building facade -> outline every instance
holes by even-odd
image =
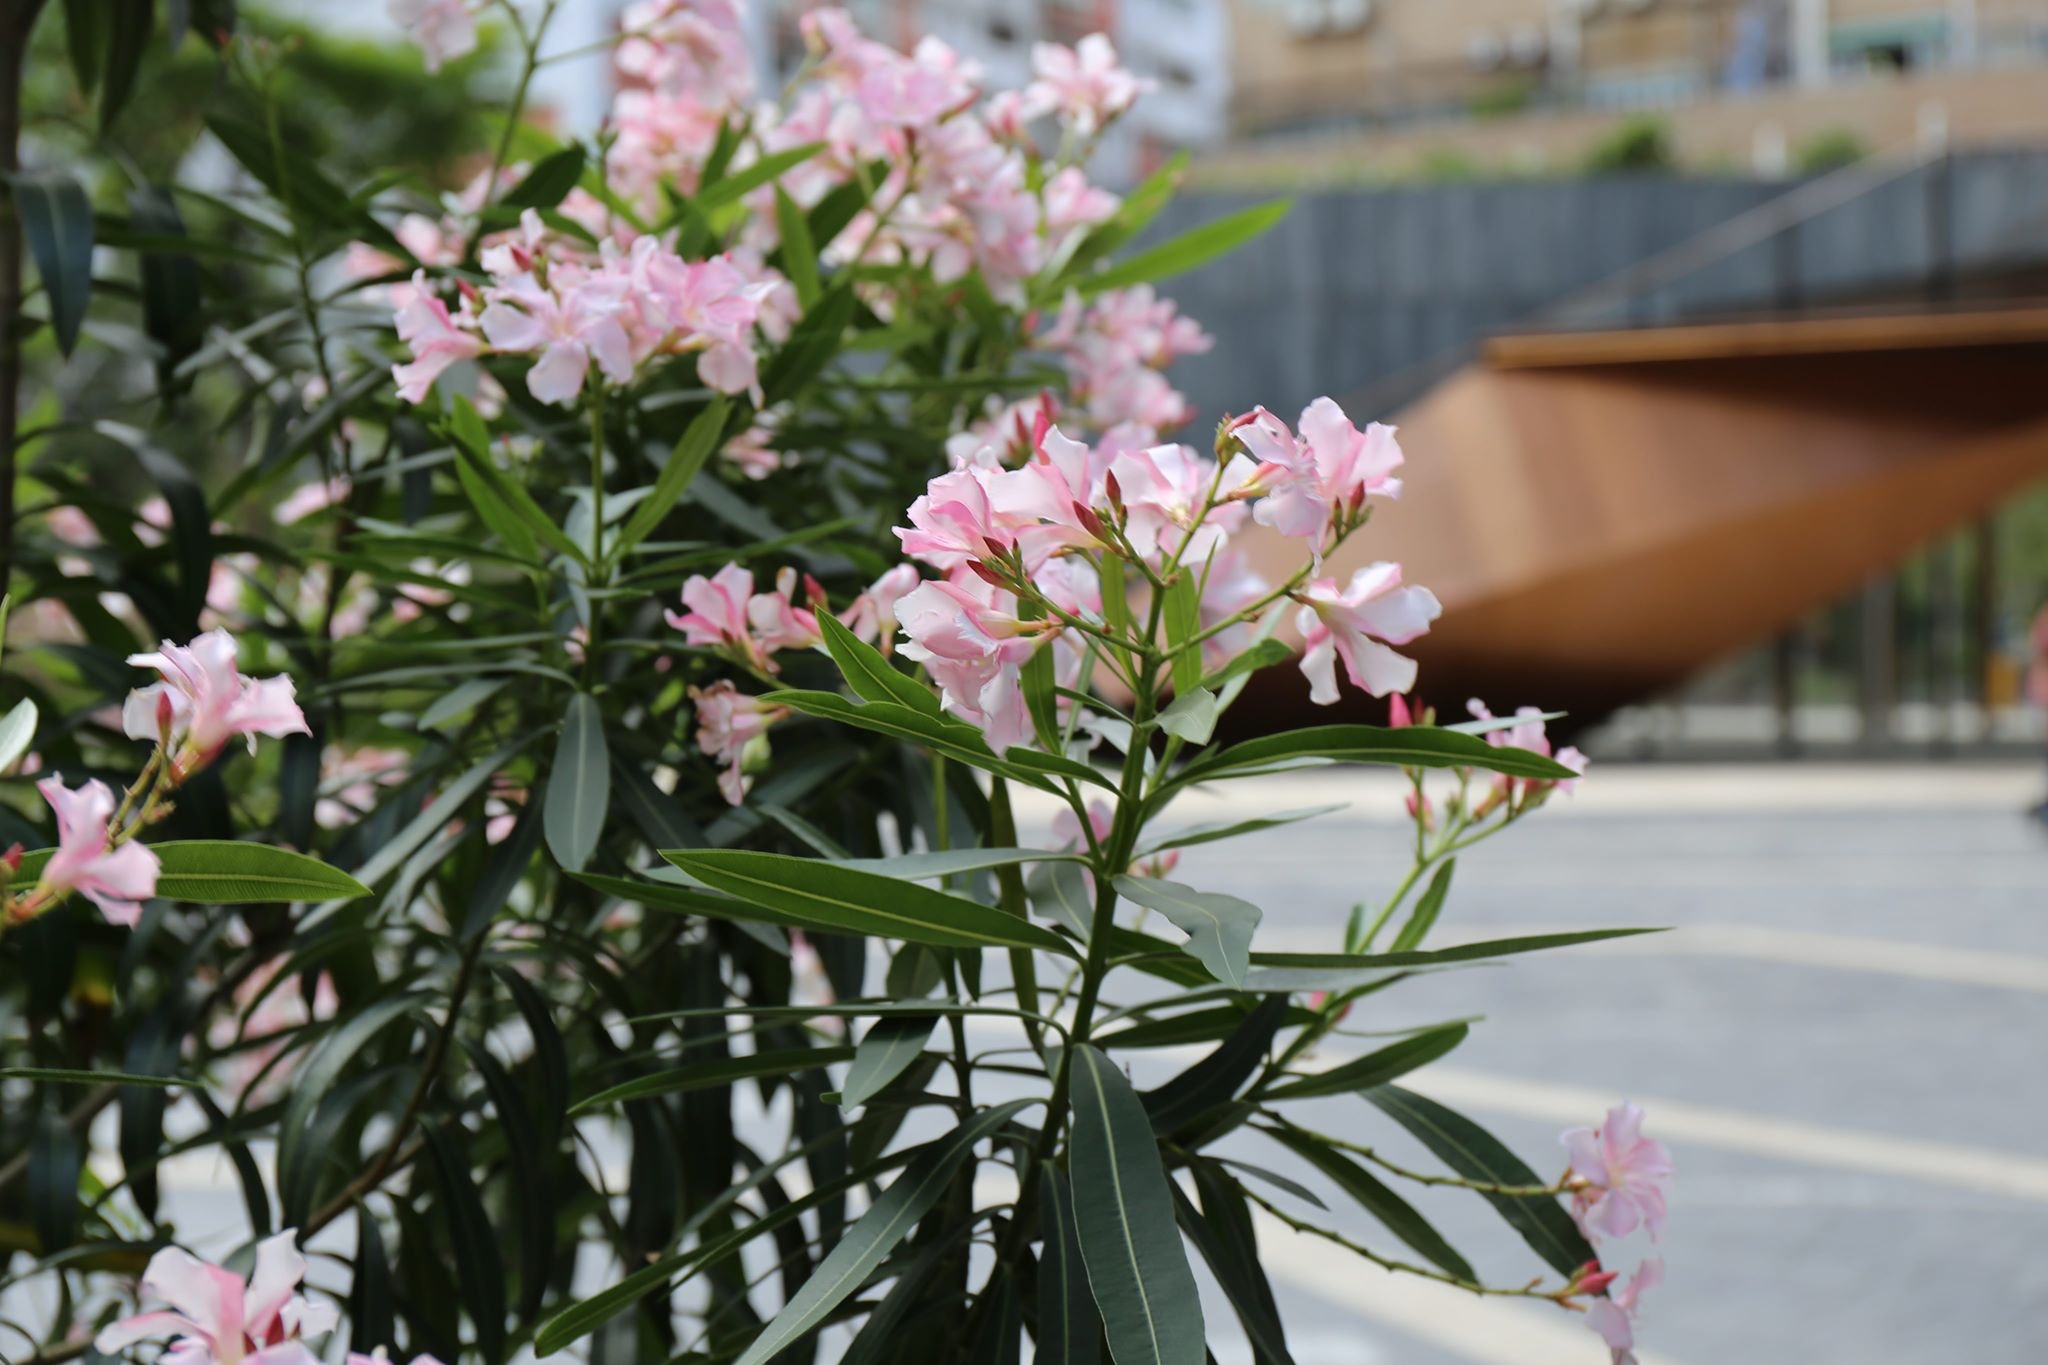
[[[1233,130],[1239,138],[1403,128],[1587,112],[1655,109],[1787,92],[1840,90],[1876,80],[1952,76],[1965,71],[2033,69],[2048,81],[2048,0],[1232,0],[1234,61]]]

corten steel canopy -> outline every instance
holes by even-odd
[[[1444,617],[1407,651],[1421,661],[1420,693],[1450,719],[1476,694],[1499,710],[1530,702],[1568,711],[1579,725],[1673,685],[1731,652],[1774,635],[2048,472],[2048,305],[1965,311],[1910,311],[1495,337],[1471,363],[1398,414],[1406,487],[1327,568],[1341,579],[1369,559],[1395,559],[1443,600]],[[1318,718],[1381,720],[1386,707],[1349,690],[1338,708],[1310,708],[1303,683],[1267,675],[1264,696],[1232,719],[1266,729]],[[1269,576],[1296,565],[1299,546],[1262,537],[1253,550]]]

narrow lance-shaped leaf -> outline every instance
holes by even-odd
[[[1120,875],[1115,880],[1116,891],[1127,899],[1158,912],[1189,936],[1184,950],[1203,964],[1216,979],[1234,987],[1243,987],[1249,966],[1251,940],[1263,914],[1258,907],[1237,897],[1199,891],[1173,881]]]
[[[1363,1090],[1385,1083],[1444,1056],[1464,1041],[1469,1029],[1463,1024],[1455,1024],[1416,1035],[1325,1071],[1267,1088],[1265,1098],[1270,1101],[1311,1098]]]
[[[160,898],[185,902],[231,904],[352,899],[370,894],[369,889],[350,875],[303,854],[263,844],[223,840],[185,840],[151,845],[161,864],[156,891]],[[54,850],[44,849],[24,853],[15,880],[26,885],[36,878]]]
[[[9,177],[14,207],[45,292],[51,323],[60,351],[68,356],[75,347],[91,293],[94,226],[91,204],[80,181],[72,172],[52,169],[32,172],[17,172]]]
[[[427,1124],[423,1133],[441,1189],[463,1300],[475,1327],[477,1351],[488,1365],[493,1365],[502,1358],[505,1330],[506,1298],[505,1276],[497,1239],[471,1175],[471,1164],[453,1130],[439,1122]]]
[[[1348,1155],[1296,1129],[1275,1128],[1262,1130],[1320,1171],[1406,1245],[1445,1273],[1469,1283],[1477,1280],[1472,1267],[1413,1206]]]
[[[841,1091],[840,1105],[848,1108],[863,1105],[890,1084],[921,1054],[937,1023],[937,1016],[881,1017],[870,1027],[858,1046]]]
[[[557,862],[567,871],[581,871],[596,848],[607,812],[610,788],[610,766],[600,707],[594,697],[580,691],[572,698],[563,721],[545,799],[544,824],[547,843]]]
[[[1364,1098],[1402,1125],[1455,1173],[1471,1180],[1507,1186],[1540,1186],[1546,1182],[1481,1126],[1438,1103],[1392,1084],[1364,1091]],[[1516,1232],[1559,1274],[1568,1276],[1598,1255],[1557,1199],[1539,1196],[1513,1196],[1487,1192],[1484,1196]]]
[[[1231,772],[1304,758],[1413,767],[1471,767],[1518,777],[1545,780],[1573,779],[1579,774],[1549,758],[1524,750],[1490,745],[1482,739],[1456,731],[1420,726],[1395,728],[1358,725],[1332,725],[1285,732],[1235,744],[1194,761],[1180,774],[1180,782],[1202,781]]]
[[[730,412],[729,401],[719,396],[694,418],[671,452],[646,497],[636,504],[617,538],[615,554],[624,555],[656,529],[689,488],[692,482],[723,441]]]
[[[690,1092],[727,1085],[735,1081],[770,1076],[785,1076],[853,1059],[854,1047],[798,1047],[748,1054],[714,1062],[692,1061],[688,1057],[666,1070],[624,1082],[577,1102],[569,1111],[571,1117],[627,1101]]]
[[[1149,1118],[1123,1073],[1093,1046],[1082,1045],[1071,1050],[1067,1064],[1073,1068],[1071,1153],[1074,1211],[1089,1282],[1117,1365],[1204,1365],[1206,1349],[1200,1296],[1176,1224],[1172,1196]]]
[[[1104,271],[1082,277],[1077,284],[1084,294],[1143,283],[1185,272],[1206,261],[1227,252],[1264,233],[1281,220],[1291,208],[1291,201],[1284,200],[1248,208],[1193,228],[1168,241],[1137,254]]]
[[[940,713],[939,699],[932,689],[897,670],[879,650],[863,641],[828,612],[816,613],[823,642],[850,689],[865,702],[895,703],[928,716],[937,717]]]
[[[946,1136],[928,1145],[843,1236],[800,1289],[739,1358],[736,1365],[761,1365],[817,1327],[837,1306],[854,1293],[933,1206],[977,1143],[991,1136],[1034,1101],[1020,1100],[982,1111]]]
[[[1392,952],[1406,952],[1419,948],[1438,918],[1447,897],[1456,863],[1454,858],[1444,862],[1436,872],[1391,946]]]
[[[1042,1167],[1040,1227],[1045,1242],[1039,1259],[1036,1359],[1047,1365],[1099,1365],[1101,1351],[1102,1325],[1090,1290],[1073,1209],[1071,1181],[1064,1169],[1049,1165]]]
[[[703,885],[767,911],[769,922],[894,938],[935,946],[963,948],[1008,947],[1032,948],[1072,956],[1071,948],[1057,935],[991,907],[921,885],[820,860],[741,850],[664,851],[663,857]]]

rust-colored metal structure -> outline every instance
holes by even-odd
[[[1743,646],[1768,638],[2048,473],[2048,306],[2014,305],[1963,311],[1906,311],[1504,336],[1485,342],[1475,360],[1396,415],[1407,457],[1406,488],[1329,568],[1341,578],[1367,559],[1396,559],[1443,600],[1443,620],[1410,650],[1422,661],[1421,694],[1449,712],[1479,694],[1499,708],[1535,701],[1585,722],[1672,685]],[[1261,713],[1301,715],[1297,685],[1275,682]],[[1269,572],[1285,572],[1296,548],[1264,543],[1257,550]],[[1350,718],[1380,719],[1385,704],[1347,696]]]

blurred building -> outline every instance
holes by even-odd
[[[1097,176],[1114,183],[1135,179],[1176,149],[1208,147],[1227,131],[1231,75],[1227,61],[1228,31],[1224,0],[850,0],[845,6],[866,33],[907,50],[925,35],[937,37],[984,68],[989,89],[1020,87],[1031,79],[1031,51],[1037,42],[1073,44],[1091,32],[1109,34],[1126,66],[1154,83],[1154,89],[1110,132],[1095,160]],[[794,71],[804,56],[797,18],[813,5],[786,2],[776,8],[766,4],[770,65],[784,73]]]
[[[1584,149],[1589,135],[1627,111],[1684,108],[1672,124],[1683,155],[1775,170],[1798,155],[1801,144],[1824,135],[1880,150],[1940,140],[1991,140],[2048,128],[2048,0],[1455,0],[1231,0],[1234,56],[1233,131],[1241,141],[1370,131],[1381,143],[1381,160],[1426,143],[1495,162],[1555,163]]]

